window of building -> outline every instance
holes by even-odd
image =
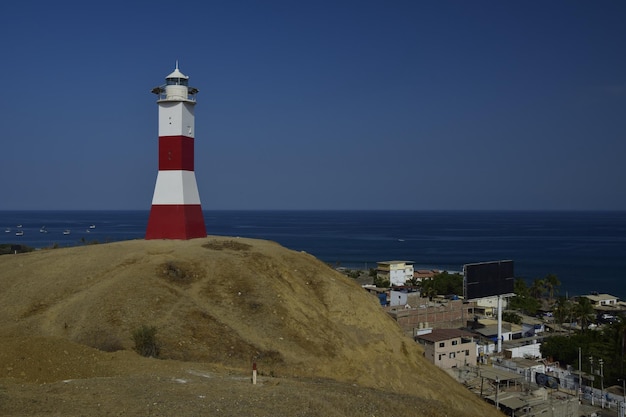
[[[440,342],[439,345],[439,347],[445,347],[445,342]]]
[[[465,356],[469,356],[469,350],[466,350],[465,352]]]
[[[441,361],[443,356],[445,356],[443,354],[439,354],[439,361]]]
[[[452,340],[452,345],[457,345],[458,344],[458,340]]]
[[[450,352],[449,354],[449,358],[451,359],[455,358],[455,354],[454,352]]]

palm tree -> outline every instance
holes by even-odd
[[[514,282],[514,293],[519,297],[524,297],[529,296],[529,290],[524,279],[520,278],[516,278]]]
[[[533,297],[538,298],[542,298],[542,297],[545,292],[545,285],[544,280],[536,278],[535,278],[530,289],[530,295]]]
[[[548,274],[543,280],[546,291],[547,290],[549,297],[549,299],[553,299],[555,293],[558,293],[558,288],[561,284],[558,278],[555,274]]]
[[[571,323],[572,309],[572,303],[566,297],[562,296],[557,299],[554,305],[554,315],[556,323],[560,324],[565,323],[566,319]]]
[[[595,312],[591,303],[589,299],[585,297],[579,297],[577,303],[574,307],[574,316],[578,319],[580,323],[581,329],[583,332],[587,328],[590,322],[595,315]]]

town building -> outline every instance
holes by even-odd
[[[603,293],[591,293],[593,294],[580,296],[579,298],[587,298],[590,302],[597,316],[598,322],[603,323],[613,323],[617,318],[619,316],[626,318],[626,303],[615,296]]]
[[[435,329],[429,333],[416,336],[415,339],[418,343],[424,346],[424,354],[425,358],[435,365],[443,369],[449,369],[467,365],[476,365],[476,345],[473,333],[458,329]]]
[[[414,270],[413,276],[414,280],[414,281],[419,282],[418,283],[426,280],[430,280],[434,278],[434,276],[441,272],[442,271],[436,270],[425,270],[421,269],[419,270]]]
[[[489,297],[486,297],[475,299],[476,305],[476,312],[482,316],[489,317],[497,317],[498,301],[499,296],[493,296]],[[508,308],[508,297],[502,297],[502,309],[504,310]]]
[[[468,327],[471,327],[472,331],[479,334],[485,338],[493,341],[497,341],[498,335],[498,324],[497,320],[491,319],[475,319],[472,323],[468,323]],[[508,341],[521,339],[523,335],[523,327],[520,325],[507,322],[502,322],[502,341]]]
[[[613,306],[613,307],[617,306],[619,301],[618,297],[613,296],[608,294],[602,294],[597,293],[593,294],[580,296],[588,299],[591,303],[593,307],[608,306]]]
[[[381,281],[389,281],[391,286],[402,286],[412,279],[414,275],[414,262],[410,261],[404,261],[396,260],[394,261],[383,261],[377,263],[377,278]]]

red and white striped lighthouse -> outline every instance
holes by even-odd
[[[146,233],[146,239],[189,239],[207,236],[194,170],[194,108],[196,103],[195,96],[198,90],[188,86],[188,77],[180,72],[177,63],[175,70],[167,76],[165,85],[153,88],[152,92],[160,96],[157,101],[159,109],[158,117],[159,151],[158,173]]]

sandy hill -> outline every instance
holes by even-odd
[[[380,309],[374,297],[309,254],[292,251],[272,242],[240,238],[212,237],[187,241],[130,241],[0,256],[0,415],[140,415],[163,416],[209,415],[306,416],[421,416],[483,416],[500,414],[423,359],[421,348],[403,335],[396,323]],[[141,357],[133,349],[132,333],[144,325],[156,327],[160,350],[159,359]],[[257,362],[259,377],[257,386],[250,383],[252,362]]]

